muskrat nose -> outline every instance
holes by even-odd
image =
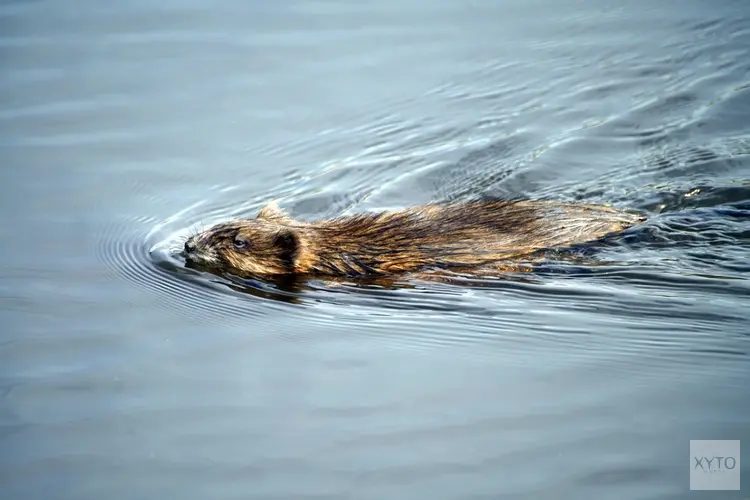
[[[185,244],[184,245],[184,249],[186,253],[191,253],[195,251],[196,249],[196,245],[191,237],[190,239],[186,240]]]

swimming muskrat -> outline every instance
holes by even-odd
[[[501,267],[503,262],[538,253],[544,250],[586,243],[625,229],[643,220],[642,216],[603,206],[549,201],[477,201],[457,204],[431,204],[403,210],[361,214],[312,222],[295,221],[273,201],[262,208],[256,218],[220,223],[188,238],[184,245],[184,254],[189,262],[247,275],[262,276],[297,275],[340,276],[379,276],[439,269],[469,272]]]

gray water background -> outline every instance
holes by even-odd
[[[740,439],[750,447],[750,320],[750,5],[745,1],[465,1],[191,1],[67,2],[51,0],[0,2],[0,201],[3,214],[0,285],[0,485],[2,499],[320,498],[387,499],[604,498],[746,498],[739,492],[689,492],[689,440]],[[489,195],[576,200],[645,211],[651,218],[644,227],[597,253],[598,266],[554,264],[532,276],[470,286],[426,284],[392,290],[315,282],[288,293],[263,283],[241,283],[186,270],[173,250],[195,229],[234,216],[251,216],[271,198],[301,219]],[[747,459],[742,466],[744,491],[750,486]]]

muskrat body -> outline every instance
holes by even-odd
[[[360,214],[312,222],[296,221],[272,202],[261,209],[256,218],[221,223],[189,238],[184,245],[187,261],[223,270],[258,276],[296,275],[341,276],[378,276],[441,269],[464,272],[483,268],[502,267],[503,262],[530,256],[544,250],[586,243],[625,229],[643,220],[642,216],[603,206],[547,201],[478,201],[455,204],[432,204],[402,210]]]

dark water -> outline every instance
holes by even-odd
[[[474,1],[140,2],[3,1],[0,5],[0,199],[2,204],[0,390],[0,487],[3,499],[320,498],[386,499],[605,498],[746,498],[750,482],[750,362],[750,3],[739,1]],[[300,219],[488,195],[577,200],[646,211],[652,217],[645,225],[598,250],[591,264],[550,263],[535,274],[467,285],[418,283],[394,289],[313,282],[287,292],[270,283],[239,283],[186,269],[172,250],[195,228],[234,216],[251,215],[273,197]],[[744,439],[743,491],[689,492],[690,439]]]

